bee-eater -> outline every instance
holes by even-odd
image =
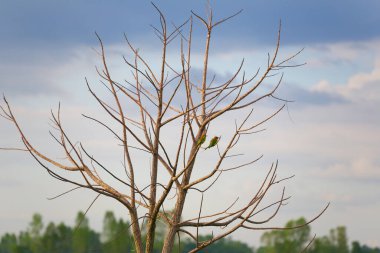
[[[201,146],[206,140],[206,134],[204,133],[197,142],[197,146]]]
[[[210,140],[209,144],[205,149],[205,150],[209,148],[214,147],[216,145],[217,145],[218,142],[220,138],[221,137],[215,136]]]

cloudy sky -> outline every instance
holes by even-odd
[[[282,19],[282,45],[280,55],[284,57],[305,48],[294,63],[308,63],[300,68],[288,69],[278,95],[294,101],[275,119],[265,126],[267,130],[243,146],[254,156],[264,154],[264,159],[254,168],[242,171],[240,175],[232,176],[225,183],[229,187],[220,187],[216,193],[231,196],[235,193],[243,196],[248,193],[260,174],[274,159],[280,159],[280,175],[297,175],[285,185],[292,199],[275,220],[279,225],[289,219],[304,216],[310,219],[331,201],[330,209],[312,226],[317,235],[326,234],[330,228],[340,225],[347,226],[349,239],[379,247],[380,207],[380,114],[376,108],[380,108],[380,18],[380,2],[376,0],[359,1],[355,0],[285,1],[278,0],[230,1],[212,1],[215,18],[222,18],[243,9],[241,14],[216,30],[212,46],[211,71],[221,78],[231,74],[242,58],[246,59],[245,71],[253,73],[260,66],[265,66],[267,53],[272,51],[275,45],[279,20]],[[79,140],[85,140],[107,160],[120,162],[114,153],[107,155],[109,136],[98,134],[99,127],[88,131],[89,123],[81,117],[81,113],[100,113],[85,88],[84,76],[94,83],[98,81],[94,66],[101,64],[94,48],[98,47],[95,31],[101,36],[109,53],[109,62],[115,75],[121,79],[130,72],[123,63],[122,56],[129,53],[123,37],[125,32],[142,53],[153,60],[160,58],[151,24],[158,24],[157,14],[149,1],[114,0],[50,1],[0,0],[0,92],[5,94],[14,108],[21,123],[33,142],[48,151],[54,144],[48,133],[50,128],[49,113],[61,102],[67,127]],[[55,181],[26,154],[0,151],[0,204],[0,234],[19,231],[25,227],[34,211],[41,213],[46,220],[72,222],[77,211],[85,209],[95,195],[88,192],[77,192],[53,201],[46,199],[71,187]],[[204,15],[207,1],[154,1],[173,23],[179,24],[189,16],[191,10]],[[99,200],[89,215],[91,223],[99,230],[104,210],[112,209],[121,216],[126,212],[117,204],[104,198]],[[0,147],[20,147],[20,141],[13,127],[0,118]],[[260,234],[238,232],[236,237],[252,244],[257,242]],[[196,30],[195,51],[202,51],[202,29]],[[271,108],[265,105],[254,110],[265,112]],[[211,193],[208,201],[215,204]]]

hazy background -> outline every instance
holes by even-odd
[[[290,1],[272,0],[236,1],[212,1],[216,20],[244,8],[243,13],[215,31],[212,47],[211,70],[221,77],[232,73],[242,58],[246,59],[245,71],[253,73],[260,66],[265,66],[267,52],[271,52],[275,45],[279,19],[283,22],[281,56],[287,56],[304,47],[304,52],[297,58],[296,63],[308,62],[306,66],[285,71],[283,86],[278,90],[281,96],[295,101],[273,121],[266,125],[267,131],[256,136],[243,146],[247,153],[255,157],[263,153],[265,158],[252,168],[245,169],[236,175],[231,174],[207,199],[210,206],[221,206],[213,197],[218,196],[233,197],[237,195],[247,196],[271,162],[280,159],[280,176],[297,175],[287,185],[287,191],[292,197],[290,203],[282,210],[273,224],[281,225],[288,219],[303,216],[310,218],[319,212],[327,202],[332,202],[328,211],[311,226],[320,236],[336,225],[347,225],[349,238],[373,246],[379,246],[380,208],[380,112],[380,30],[379,1],[331,0],[310,1],[298,0]],[[98,33],[105,42],[112,71],[119,79],[130,74],[123,62],[122,55],[128,56],[129,52],[123,37],[124,32],[144,55],[157,62],[160,56],[150,24],[158,24],[157,14],[149,1],[114,0],[110,1],[91,0],[40,1],[0,0],[0,92],[7,96],[31,141],[46,151],[51,151],[54,143],[48,134],[50,109],[56,109],[60,100],[65,126],[75,139],[82,140],[111,164],[120,162],[115,154],[107,154],[114,140],[107,135],[99,132],[100,128],[88,128],[89,122],[81,118],[81,113],[100,114],[85,85],[84,76],[96,85],[98,80],[94,67],[101,62],[93,49],[98,46],[94,31]],[[77,211],[84,210],[96,195],[87,191],[76,192],[53,201],[46,199],[71,187],[53,179],[25,153],[0,152],[0,234],[18,231],[26,226],[34,212],[40,212],[47,221],[64,221],[72,224]],[[205,15],[206,1],[154,1],[167,16],[168,20],[178,24],[188,17],[191,9]],[[126,215],[126,211],[118,204],[102,197],[89,213],[90,223],[100,230],[104,210],[113,210],[119,215]],[[11,125],[0,118],[0,147],[11,146],[20,147],[19,137]],[[257,245],[260,232],[239,232],[233,237]],[[202,29],[196,32],[195,50],[202,50]],[[268,105],[254,109],[259,112],[269,110]]]

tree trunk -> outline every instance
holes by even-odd
[[[173,250],[175,238],[175,236],[178,231],[178,227],[177,225],[180,221],[183,210],[184,205],[187,191],[181,191],[179,194],[178,200],[177,201],[172,219],[172,223],[173,222],[171,226],[169,226],[169,229],[165,237],[162,253],[171,253]]]
[[[135,248],[136,253],[143,253],[143,249],[142,242],[140,226],[139,227],[137,212],[130,212],[132,225],[132,231]]]

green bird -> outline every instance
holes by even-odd
[[[210,140],[208,147],[205,148],[205,150],[209,148],[211,148],[217,145],[218,142],[220,138],[221,137],[215,136]]]
[[[204,133],[200,138],[199,140],[198,138],[197,145],[197,146],[201,146],[206,140],[206,134]]]

